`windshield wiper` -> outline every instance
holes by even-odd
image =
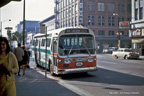
[[[90,57],[91,55],[89,51],[88,48],[86,48],[84,42],[83,45],[85,47],[89,55]]]
[[[70,54],[74,46],[74,44],[69,51],[68,55],[67,56],[68,58]]]

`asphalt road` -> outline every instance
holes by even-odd
[[[97,57],[98,70],[94,72],[90,72],[87,74],[70,74],[59,76],[51,76],[49,72],[48,71],[47,77],[51,79],[59,81],[58,84],[59,84],[70,90],[75,93],[81,96],[144,96],[144,60],[134,60],[130,59],[126,60],[122,59],[116,59],[111,57],[111,55],[107,54],[98,54]],[[45,74],[43,69],[39,69],[41,74]]]

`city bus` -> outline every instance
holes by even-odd
[[[83,27],[82,28],[80,27],[75,28],[71,27],[66,27],[68,28],[62,28],[51,31],[49,31],[45,34],[38,34],[34,35],[33,39],[32,48],[32,55],[33,59],[36,63],[37,66],[40,66],[45,68],[50,71],[51,74],[55,74],[59,75],[60,74],[77,73],[82,72],[82,73],[86,73],[90,71],[96,71],[97,69],[97,64],[96,49],[96,45],[94,32],[90,29]]]

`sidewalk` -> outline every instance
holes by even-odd
[[[52,79],[46,78],[45,77],[45,76],[36,71],[38,69],[32,69],[35,67],[34,66],[34,65],[32,61],[30,62],[30,66],[31,68],[32,66],[33,68],[28,69],[26,69],[26,74],[24,77],[22,74],[22,69],[21,72],[21,76],[19,76],[15,75],[16,88],[17,92],[17,96],[79,96],[79,95],[71,91],[59,84],[57,83],[60,82]]]

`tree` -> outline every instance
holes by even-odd
[[[16,32],[10,34],[9,32],[8,38],[9,37],[11,41],[17,41],[17,43],[21,43],[23,40],[23,33],[22,32],[20,33],[16,31]],[[24,37],[25,37],[26,39],[27,35],[26,33]]]

